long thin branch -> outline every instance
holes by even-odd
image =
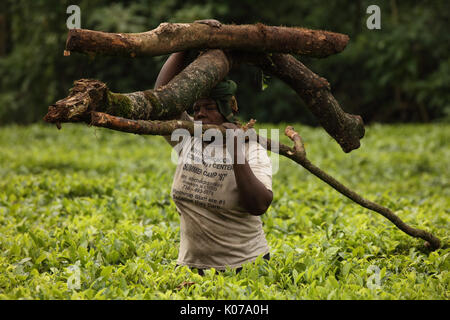
[[[200,23],[161,23],[156,29],[141,33],[110,33],[81,29],[70,29],[66,44],[66,54],[71,51],[83,53],[92,53],[133,57],[138,56],[155,56],[192,49],[212,49],[217,48],[221,49],[240,50],[263,52],[280,52],[319,57],[324,57],[341,52],[346,46],[350,37],[346,35],[332,32],[293,27],[266,26],[262,24],[250,25],[222,25],[215,27]]]
[[[401,230],[412,237],[420,238],[426,241],[426,246],[433,250],[440,248],[440,240],[427,231],[410,227],[389,209],[362,197],[310,162],[306,157],[306,153],[300,135],[289,125],[284,132],[294,143],[294,149],[280,143],[275,143],[269,139],[258,137],[261,144],[269,150],[276,152],[294,161],[339,192],[358,204],[368,209],[376,212],[382,215],[389,220]],[[90,125],[102,127],[125,132],[146,135],[169,135],[176,129],[184,128],[194,135],[194,123],[189,121],[174,120],[168,121],[155,121],[133,120],[116,117],[104,113],[92,112]],[[212,125],[202,125],[202,132],[212,128],[218,129],[224,134],[226,129],[224,127]],[[277,148],[272,147],[276,144]]]

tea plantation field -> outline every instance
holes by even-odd
[[[311,161],[360,194],[391,209],[410,225],[430,231],[441,239],[443,247],[435,252],[426,251],[423,240],[412,238],[399,230],[382,216],[358,206],[288,159],[281,158],[278,172],[273,177],[274,200],[269,210],[262,218],[272,257],[269,262],[260,259],[248,265],[238,274],[231,270],[221,273],[210,271],[203,277],[185,267],[176,267],[179,239],[179,217],[169,196],[175,165],[170,161],[171,147],[160,137],[140,136],[80,125],[66,124],[59,132],[54,126],[36,125],[26,127],[8,126],[0,128],[0,299],[444,299],[449,300],[450,264],[449,234],[450,228],[450,125],[375,125],[367,127],[361,148],[346,155],[322,128],[294,126],[304,138],[307,154]],[[282,142],[289,143],[288,138],[282,137]]]

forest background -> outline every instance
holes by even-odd
[[[13,122],[23,124],[41,122],[49,105],[66,96],[74,80],[82,78],[95,78],[107,83],[113,92],[131,92],[152,88],[158,73],[167,56],[138,58],[94,57],[78,54],[64,57],[63,52],[67,35],[67,6],[74,4],[81,8],[81,28],[111,32],[143,32],[156,28],[161,22],[191,22],[197,19],[215,18],[226,24],[251,24],[260,22],[269,25],[297,26],[343,33],[350,36],[349,44],[342,53],[323,59],[297,57],[312,70],[330,81],[334,95],[346,112],[362,115],[365,123],[382,122],[448,122],[450,118],[450,60],[449,51],[450,35],[447,31],[450,11],[446,0],[412,1],[385,0],[327,1],[302,1],[294,0],[272,1],[233,0],[221,1],[175,0],[155,1],[149,0],[115,1],[98,0],[80,1],[40,0],[31,1],[7,0],[0,3],[0,125]],[[261,90],[261,75],[255,68],[244,66],[229,75],[239,84],[237,95],[242,119],[256,118],[259,122],[298,122],[315,126],[317,122],[293,90],[277,79],[266,78],[267,89]],[[372,4],[379,5],[381,12],[381,29],[368,30],[366,23],[369,15],[365,10]]]

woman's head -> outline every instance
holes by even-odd
[[[208,96],[200,99],[195,102],[193,107],[194,109],[194,121],[201,121],[206,124],[214,124],[219,125],[225,122],[237,122],[234,116],[238,110],[236,100],[234,96],[238,85],[231,80],[225,80],[218,83],[210,92]]]
[[[228,120],[220,113],[220,112],[215,101],[210,98],[201,98],[195,102],[193,107],[194,113],[194,121],[200,121],[204,124],[209,124],[220,125]]]

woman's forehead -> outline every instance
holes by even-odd
[[[209,98],[200,98],[194,103],[194,107],[199,107],[212,105],[216,105],[215,101],[213,99]]]

